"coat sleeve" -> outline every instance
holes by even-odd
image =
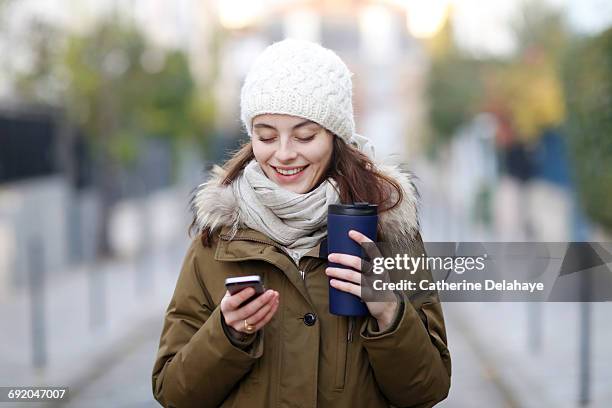
[[[378,333],[375,319],[369,317],[362,326],[360,334],[376,379],[383,393],[391,404],[400,407],[424,408],[431,407],[447,397],[450,388],[451,362],[447,341],[442,309],[436,292],[411,294],[407,292],[399,293],[401,299],[398,309],[398,315],[395,322],[388,330]],[[411,250],[417,256],[425,253],[421,237],[417,233],[415,246]],[[431,274],[428,270],[420,271],[420,275],[431,278]]]
[[[244,350],[230,341],[222,326],[222,316],[219,306],[214,306],[202,281],[197,256],[199,243],[196,239],[187,252],[172,298],[166,312],[157,357],[153,367],[152,384],[154,397],[163,407],[215,407],[220,405],[232,389],[251,368],[255,361],[262,355],[263,343],[259,333],[249,348]]]

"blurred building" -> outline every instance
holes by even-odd
[[[33,267],[33,257],[38,257],[44,266],[55,270],[66,266],[70,256],[67,241],[69,224],[67,217],[70,200],[70,179],[80,171],[79,152],[67,150],[77,147],[59,112],[51,109],[6,107],[0,111],[0,194],[0,246],[3,250],[0,256],[0,291],[13,287],[25,286],[29,270]],[[46,248],[44,252],[31,249],[38,246]],[[74,182],[83,182],[83,178],[75,177]]]
[[[220,109],[219,127],[234,135],[240,134],[239,95],[240,86],[254,58],[269,44],[289,37],[318,42],[338,53],[354,74],[354,104],[357,132],[374,140],[380,159],[393,154],[394,161],[405,161],[420,151],[425,118],[424,93],[427,58],[420,43],[407,31],[407,9],[392,2],[309,0],[311,1],[270,2],[262,9],[252,9],[249,16],[241,6],[249,8],[248,2],[235,1],[219,2],[217,11],[221,22],[229,32],[221,56],[220,78],[216,83]]]
[[[133,23],[143,30],[155,48],[142,58],[141,64],[154,65],[163,59],[165,50],[175,48],[185,50],[200,86],[205,86],[212,70],[208,47],[214,26],[211,22],[210,2],[179,1],[170,3],[162,1],[52,1],[42,2],[25,0],[18,2],[7,2],[0,7],[0,51],[11,58],[0,62],[0,207],[0,292],[8,293],[25,285],[35,257],[40,257],[40,264],[53,276],[62,275],[73,262],[93,261],[98,243],[97,229],[100,223],[109,221],[99,219],[100,193],[93,188],[95,162],[83,135],[68,123],[62,101],[49,98],[55,88],[35,89],[35,97],[46,103],[33,103],[22,96],[14,79],[29,72],[36,57],[32,53],[34,33],[42,24],[58,28],[53,39],[59,45],[66,34],[85,32],[109,15]],[[135,168],[117,175],[121,182],[119,194],[125,197],[134,197],[171,184],[172,151],[164,141],[151,139],[144,142]],[[53,78],[54,86],[62,87],[61,78]],[[33,247],[43,248],[36,252]]]

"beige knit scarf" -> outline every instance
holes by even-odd
[[[285,247],[293,249],[302,249],[315,247],[327,234],[327,219],[328,205],[340,203],[339,196],[331,179],[326,180],[310,192],[302,194],[295,193],[283,188],[268,178],[263,171],[256,160],[252,160],[245,168],[242,174],[231,184],[235,195],[239,200],[239,213],[240,221],[247,226],[263,233]]]

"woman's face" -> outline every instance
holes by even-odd
[[[252,144],[255,157],[263,171],[269,179],[275,182],[285,189],[300,194],[308,192],[315,188],[325,174],[332,157],[333,147],[333,135],[320,125],[304,118],[281,114],[264,114],[255,117],[252,122]]]

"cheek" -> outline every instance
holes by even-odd
[[[253,141],[252,142],[252,147],[254,155],[257,161],[261,163],[265,162],[269,157],[270,155],[270,147],[265,144],[261,142]]]
[[[326,170],[331,160],[333,147],[326,144],[318,147],[313,153],[310,158],[311,163],[316,164],[318,172],[322,172]]]
[[[333,155],[332,152],[333,147],[330,147],[330,149],[325,156],[322,161],[322,165],[325,171],[327,169],[331,161]]]
[[[331,159],[333,149],[333,145],[330,140],[324,139],[318,143],[310,147],[307,158],[308,158],[310,162],[317,165],[317,167],[322,167],[325,169],[329,163]]]

